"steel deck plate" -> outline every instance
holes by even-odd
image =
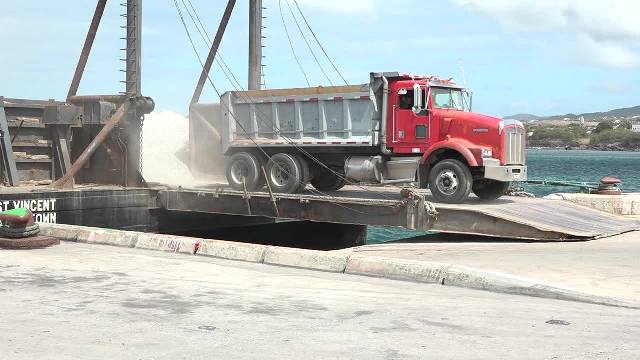
[[[431,229],[440,232],[483,235],[497,237],[552,241],[575,240],[585,240],[611,236],[640,229],[640,220],[615,215],[561,200],[536,199],[513,197],[506,197],[493,201],[482,201],[473,197],[463,204],[446,204],[434,203],[438,215],[436,221],[431,224]],[[284,200],[288,201],[288,218],[295,218],[297,214],[301,220],[309,220],[345,223],[390,226],[404,226],[400,218],[407,215],[389,216],[389,212],[373,211],[376,207],[387,208],[401,201],[400,188],[392,186],[384,187],[369,187],[347,186],[344,190],[327,193],[324,197],[308,190],[303,194],[274,194],[278,201]],[[224,194],[225,212],[240,215],[259,215],[247,213],[244,205],[247,201],[242,192],[234,191],[220,185],[213,185],[209,188],[169,190],[172,195],[164,200],[161,193],[161,205],[167,209],[190,211],[187,207],[180,204],[177,199],[189,199],[188,206],[193,206],[198,200],[212,202]],[[217,212],[220,205],[198,206],[198,211],[206,211]],[[259,213],[260,216],[275,217],[270,206]],[[270,198],[268,193],[252,193],[255,198]],[[345,207],[352,206],[357,209],[370,211],[351,212],[345,211]],[[428,191],[420,190],[428,201],[433,201]],[[299,212],[294,210],[299,203]],[[241,206],[230,206],[233,202]],[[312,209],[317,206],[316,212]]]
[[[475,201],[460,205],[436,204],[436,208],[442,211],[469,211],[533,228],[540,231],[558,234],[563,234],[562,239],[599,238],[609,236],[640,229],[640,221],[577,205],[567,201],[557,200],[516,198],[508,197],[491,203]],[[445,225],[436,223],[436,228],[440,225]]]

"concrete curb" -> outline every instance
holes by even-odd
[[[563,300],[621,307],[640,308],[640,303],[636,303],[588,294],[538,280],[464,266],[433,262],[407,260],[363,255],[353,255],[349,259],[345,273],[349,274],[371,276],[453,286],[502,293]]]
[[[311,250],[277,247],[269,247],[265,252],[264,263],[267,264],[293,267],[340,273],[344,272],[347,266],[348,259],[348,255],[333,254],[328,252]]]
[[[511,294],[580,302],[603,305],[640,309],[640,303],[624,301],[580,292],[557,285],[522,277],[458,265],[353,254],[346,251],[327,252],[250,244],[158,234],[154,234],[57,224],[40,224],[42,235],[54,237],[67,241],[190,254],[233,260],[350,274],[445,285]]]
[[[232,260],[249,262],[262,263],[264,258],[264,254],[268,246],[224,241],[203,239],[197,255],[200,255]]]
[[[133,248],[136,244],[139,233],[127,231],[120,231],[109,229],[101,229],[91,228],[89,229],[83,229],[78,233],[77,240],[79,242],[83,242],[91,244],[99,244]]]
[[[201,243],[201,239],[177,236],[145,233],[137,233],[138,235],[135,240],[134,247],[139,249],[154,250],[179,253],[194,254],[198,251]]]
[[[570,193],[555,193],[543,197],[546,199],[560,199],[584,206],[622,216],[635,216],[640,215],[640,193],[624,193],[620,195],[602,195],[592,194]]]
[[[458,265],[452,265],[447,270],[446,278],[442,284],[473,289],[519,295],[589,303],[594,304],[634,308],[640,308],[640,303],[635,303],[599,296],[589,294],[542,281],[513,275],[489,271]]]
[[[40,228],[40,235],[51,236],[56,237],[62,240],[68,241],[77,242],[78,236],[80,232],[84,227],[60,224],[39,224]]]
[[[351,255],[344,273],[351,274],[380,277],[419,282],[442,284],[446,276],[448,264],[432,262],[425,262],[364,255]]]

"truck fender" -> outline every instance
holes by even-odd
[[[479,166],[477,160],[469,149],[471,144],[464,144],[468,142],[463,140],[455,139],[448,139],[436,143],[431,146],[428,151],[424,153],[421,159],[420,164],[426,164],[432,154],[437,151],[443,149],[450,149],[458,152],[463,156],[470,167],[474,167]]]

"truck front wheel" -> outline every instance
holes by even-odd
[[[455,159],[445,159],[435,164],[429,172],[428,181],[431,192],[436,201],[446,203],[460,203],[465,201],[468,197],[471,191],[472,183],[472,176],[468,167],[460,161]]]
[[[489,179],[480,179],[473,182],[472,190],[475,195],[484,200],[493,200],[497,199],[506,193],[510,185],[510,182],[505,182]]]
[[[264,181],[260,167],[260,163],[257,157],[252,154],[245,152],[240,152],[231,156],[226,163],[226,175],[229,185],[236,190],[241,190],[254,191],[259,189],[264,185]]]

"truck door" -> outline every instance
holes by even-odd
[[[393,121],[394,129],[392,141],[395,153],[423,153],[426,149],[429,136],[429,117],[426,108],[427,95],[425,86],[421,86],[420,91],[422,92],[420,108],[425,109],[417,114],[414,110],[414,98],[415,92],[414,88],[401,87],[395,91],[396,101],[393,111]]]

